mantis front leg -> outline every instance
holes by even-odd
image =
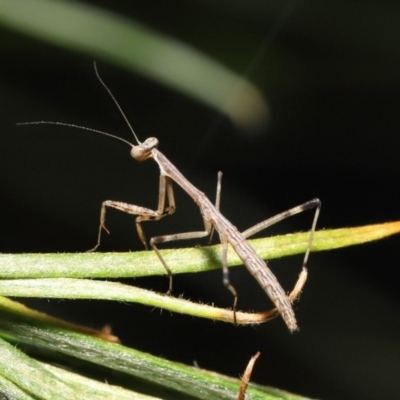
[[[157,221],[167,215],[174,213],[175,209],[175,203],[171,179],[164,175],[160,175],[159,195],[158,206],[156,210],[149,209],[144,207],[123,202],[107,200],[102,203],[100,217],[100,222],[97,241],[96,245],[87,252],[94,252],[100,245],[101,241],[102,229],[109,233],[109,231],[105,224],[107,207],[114,208],[123,212],[134,215],[139,215],[136,219],[136,226],[139,238],[147,250],[148,248],[147,243],[141,223],[148,221]],[[168,199],[168,207],[165,206],[166,198]]]

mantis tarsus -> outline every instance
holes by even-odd
[[[100,77],[95,63],[95,72],[97,77],[109,94],[118,108],[130,129],[138,145],[133,144],[124,139],[108,133],[89,128],[66,123],[41,121],[22,124],[51,124],[72,127],[102,134],[121,141],[131,146],[131,156],[138,161],[142,161],[152,158],[158,165],[160,169],[159,197],[157,210],[152,210],[144,207],[116,201],[109,200],[102,202],[98,239],[94,248],[88,251],[95,251],[100,244],[102,230],[108,231],[105,225],[106,208],[111,207],[130,214],[137,215],[136,226],[140,240],[147,249],[147,244],[141,223],[147,221],[155,221],[173,213],[175,209],[175,203],[172,184],[174,180],[191,197],[198,206],[203,217],[204,227],[203,231],[188,232],[154,237],[150,239],[150,245],[158,256],[169,276],[169,285],[168,294],[172,293],[172,272],[164,260],[157,246],[158,244],[177,240],[202,238],[209,235],[214,228],[219,235],[222,246],[223,283],[230,291],[234,297],[233,310],[235,323],[236,319],[237,291],[230,283],[227,262],[228,244],[230,244],[249,271],[255,278],[273,302],[281,314],[289,330],[293,332],[298,329],[294,312],[289,299],[274,275],[268,267],[266,262],[259,257],[255,251],[245,239],[268,227],[286,218],[310,209],[315,209],[308,245],[303,262],[304,269],[310,252],[313,236],[321,206],[320,200],[315,199],[276,215],[240,233],[237,228],[222,215],[219,210],[219,196],[221,175],[219,173],[216,206],[209,200],[206,195],[189,182],[178,170],[158,149],[158,139],[151,137],[140,143],[131,125],[112,93]]]

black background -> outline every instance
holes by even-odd
[[[151,136],[159,137],[161,151],[200,189],[214,198],[217,171],[224,171],[221,208],[224,215],[242,230],[276,213],[318,196],[323,204],[318,228],[336,228],[399,220],[400,200],[398,177],[400,173],[399,6],[388,2],[266,2],[250,1],[243,5],[227,2],[153,2],[93,1],[93,4],[141,22],[194,47],[241,74],[254,65],[248,78],[260,88],[270,104],[270,119],[264,127],[251,131],[241,130],[217,112],[175,91],[97,58],[102,77],[113,90],[141,139]],[[261,351],[252,380],[307,396],[328,399],[396,398],[400,365],[399,282],[400,274],[399,237],[361,246],[311,255],[309,266],[310,275],[297,314],[301,331],[291,335],[280,318],[260,327],[240,327],[152,310],[143,306],[91,301],[29,301],[33,307],[98,328],[109,322],[124,344],[155,355],[236,376],[242,372],[252,354]],[[44,127],[15,127],[16,122],[47,120],[80,124],[114,133],[130,140],[129,131],[93,73],[93,56],[78,54],[1,27],[0,99],[1,103],[0,134],[0,252],[83,252],[94,245],[101,202],[109,198],[155,208],[157,200],[158,168],[154,162],[139,164],[131,160],[126,146],[106,138],[66,128]],[[194,276],[176,276],[174,294],[231,307],[231,296],[222,285],[220,271]],[[177,215],[145,228],[148,236],[201,228],[201,218],[191,199],[177,189]],[[111,211],[107,221],[112,234],[105,238],[100,251],[141,250],[131,217]],[[231,270],[232,281],[239,291],[241,309],[267,309],[271,304],[244,267]],[[301,256],[269,263],[286,289],[291,289],[301,266]],[[313,216],[308,212],[264,233],[308,231]],[[164,277],[136,280],[133,284],[162,291],[168,287]]]

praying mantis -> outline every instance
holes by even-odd
[[[218,233],[222,247],[222,257],[223,283],[232,294],[234,298],[233,306],[234,320],[236,324],[236,311],[238,295],[236,290],[229,280],[229,272],[227,263],[228,245],[232,247],[241,260],[276,306],[288,328],[292,332],[298,329],[296,318],[291,303],[283,289],[265,261],[258,255],[248,242],[247,238],[276,223],[307,210],[315,209],[308,243],[303,262],[303,269],[307,263],[315,230],[321,207],[321,201],[316,198],[269,218],[242,232],[237,229],[219,210],[219,203],[222,173],[218,175],[217,201],[215,205],[209,200],[207,196],[187,180],[184,176],[158,148],[159,140],[154,137],[147,138],[144,142],[140,142],[129,121],[112,93],[100,77],[95,62],[94,66],[97,78],[111,97],[126,122],[136,141],[137,145],[112,134],[94,129],[67,123],[43,121],[22,123],[18,125],[45,124],[66,126],[98,133],[128,144],[131,148],[130,155],[137,161],[141,162],[152,158],[158,164],[160,171],[158,205],[157,209],[153,210],[145,207],[117,201],[107,200],[102,203],[97,243],[90,251],[94,251],[100,246],[102,230],[108,231],[105,225],[106,213],[107,208],[113,208],[129,214],[136,215],[136,226],[139,238],[147,249],[147,242],[142,226],[143,222],[160,220],[166,216],[173,214],[176,209],[173,188],[173,182],[179,185],[194,201],[198,206],[204,222],[204,230],[152,237],[149,242],[151,247],[156,253],[168,274],[169,282],[168,294],[172,293],[172,272],[159,251],[157,244],[180,240],[195,239],[209,236],[214,229]]]

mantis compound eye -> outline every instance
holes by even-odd
[[[133,158],[138,161],[143,161],[151,157],[151,153],[154,148],[157,148],[158,144],[158,139],[154,138],[148,138],[141,144],[136,146],[132,146],[131,152],[130,153]]]

